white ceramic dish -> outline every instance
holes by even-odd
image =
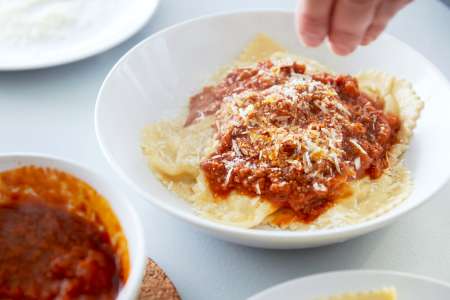
[[[323,297],[350,291],[359,291],[377,289],[384,287],[395,287],[398,295],[398,300],[421,300],[425,299],[442,300],[446,300],[450,299],[450,284],[433,279],[404,273],[386,271],[364,270],[359,271],[347,271],[333,272],[314,275],[301,278],[277,285],[249,298],[248,300],[270,300],[274,299],[293,300],[314,300],[318,297]]]
[[[127,198],[114,187],[98,175],[79,165],[59,158],[37,154],[0,154],[0,171],[16,168],[22,166],[30,165],[55,168],[64,171],[77,177],[83,180],[89,184],[107,200],[118,219],[121,225],[127,239],[130,261],[130,272],[126,283],[120,291],[117,299],[122,300],[127,300],[136,298],[140,289],[144,273],[146,263],[145,246],[143,228],[139,218],[136,212]]]
[[[70,31],[68,37],[54,39],[41,41],[28,42],[24,44],[17,44],[8,43],[8,40],[0,43],[0,71],[7,71],[37,69],[42,68],[65,64],[83,59],[103,52],[119,44],[129,38],[145,25],[157,8],[159,0],[110,0],[107,6],[97,2],[96,7],[86,5],[86,9],[96,8],[98,14],[95,20],[89,20]],[[38,5],[43,5],[43,1]]]
[[[167,212],[199,227],[217,237],[245,245],[268,248],[304,248],[339,242],[373,231],[392,222],[402,215],[423,203],[447,181],[450,173],[450,149],[448,113],[450,109],[450,90],[448,82],[430,62],[404,43],[388,35],[381,36],[379,40],[368,47],[362,48],[345,58],[333,55],[325,45],[316,49],[305,48],[299,42],[294,32],[293,13],[278,11],[254,11],[204,17],[173,26],[146,39],[127,53],[114,67],[107,77],[98,95],[95,116],[97,136],[103,152],[114,169],[137,191],[156,206]],[[219,67],[230,63],[253,37],[259,32],[265,32],[291,51],[317,60],[342,73],[355,73],[361,70],[378,69],[409,80],[419,95],[426,103],[407,154],[407,167],[411,170],[415,185],[412,195],[398,207],[379,217],[361,224],[328,230],[304,232],[272,231],[253,229],[240,229],[212,222],[196,215],[188,204],[166,189],[149,170],[140,149],[141,130],[148,124],[166,118],[173,118],[186,108],[189,96],[200,89],[204,83]]]

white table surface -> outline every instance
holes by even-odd
[[[123,44],[103,54],[77,63],[45,70],[8,73],[0,73],[0,152],[27,151],[47,153],[74,160],[91,167],[121,186],[138,209],[145,226],[147,241],[147,252],[167,273],[178,288],[183,299],[243,299],[261,290],[290,279],[315,273],[343,269],[388,269],[422,274],[450,282],[450,184],[448,184],[426,204],[403,218],[393,225],[374,233],[341,244],[308,250],[278,251],[247,248],[214,239],[162,212],[141,199],[118,179],[101,154],[94,132],[94,107],[97,92],[106,74],[120,56],[142,39],[165,27],[187,19],[211,13],[254,8],[273,8],[294,9],[296,0],[195,0],[189,1],[161,0],[161,4],[152,20],[139,33]],[[401,12],[388,28],[389,32],[410,44],[438,66],[445,75],[450,79],[450,11],[441,3],[428,0],[418,0]]]

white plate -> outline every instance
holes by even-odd
[[[446,300],[450,299],[450,284],[433,279],[409,274],[396,272],[367,270],[368,271],[347,271],[324,273],[301,278],[286,282],[268,289],[249,298],[248,300],[271,300],[275,299],[284,300],[314,300],[318,297],[323,297],[351,291],[359,291],[377,289],[384,287],[395,287],[398,295],[398,300],[422,300],[426,299],[439,300]]]
[[[66,172],[88,183],[107,200],[118,219],[125,234],[127,241],[131,268],[125,285],[121,288],[117,300],[124,300],[135,299],[139,292],[143,277],[146,262],[144,232],[140,219],[133,206],[129,203],[129,199],[107,181],[97,174],[84,167],[72,162],[51,156],[31,153],[14,153],[10,154],[0,154],[0,172],[7,170],[29,165],[53,168]]]
[[[298,41],[294,30],[293,13],[276,11],[255,11],[203,17],[168,28],[146,39],[126,54],[114,67],[107,77],[98,95],[95,116],[97,137],[105,156],[120,176],[144,197],[156,206],[188,222],[196,225],[217,237],[246,245],[269,248],[304,248],[339,242],[373,231],[392,222],[402,215],[423,203],[445,183],[450,173],[450,122],[448,116],[450,109],[450,87],[442,74],[426,59],[407,45],[391,36],[385,35],[369,47],[362,48],[346,58],[334,56],[326,46],[315,49],[305,48]],[[230,63],[253,37],[260,32],[267,33],[291,51],[317,60],[342,73],[355,73],[361,70],[379,69],[411,81],[418,94],[426,103],[407,154],[407,167],[411,170],[415,185],[414,191],[409,198],[396,208],[377,218],[361,224],[329,230],[304,232],[272,231],[256,229],[240,229],[212,222],[198,216],[188,204],[166,189],[149,170],[140,149],[140,138],[142,130],[149,123],[177,116],[187,105],[189,96],[199,90],[207,79],[221,66]]]
[[[22,70],[44,68],[74,62],[103,52],[117,45],[130,37],[143,27],[156,10],[159,0],[108,0],[107,5],[98,0],[89,0],[83,5],[73,7],[93,15],[91,17],[82,19],[81,24],[74,24],[68,31],[69,37],[46,37],[40,40],[36,39],[31,42],[18,42],[12,38],[2,40],[2,30],[8,30],[0,27],[0,71]],[[46,21],[56,26],[64,26],[61,20],[49,17]],[[40,1],[39,5],[52,5],[57,3],[44,0]],[[72,5],[69,1],[60,5]],[[58,9],[71,9],[67,6]],[[41,32],[39,36],[46,35]],[[63,21],[70,22],[70,19]],[[39,35],[35,32],[34,36]],[[20,24],[15,26],[20,27]]]

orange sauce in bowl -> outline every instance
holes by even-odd
[[[127,278],[129,271],[129,262],[127,242],[120,225],[106,200],[85,182],[71,175],[54,169],[28,166],[0,173],[0,299],[114,299]]]

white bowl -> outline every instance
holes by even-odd
[[[86,182],[91,186],[106,199],[120,222],[128,243],[128,247],[130,262],[130,270],[129,275],[125,284],[119,292],[117,299],[124,300],[135,299],[139,292],[144,273],[146,261],[143,228],[138,216],[134,209],[127,198],[109,183],[96,174],[90,171],[86,168],[72,162],[58,158],[45,155],[35,154],[0,154],[0,172],[3,171],[29,165],[54,168],[68,173],[77,177]]]
[[[293,13],[278,11],[254,11],[203,17],[173,26],[149,37],[131,50],[117,63],[107,77],[98,95],[95,116],[97,136],[102,149],[109,162],[122,178],[143,196],[156,206],[222,239],[246,245],[268,248],[304,248],[340,242],[375,230],[392,222],[400,216],[423,203],[446,182],[450,172],[450,150],[448,113],[450,109],[450,91],[448,83],[438,70],[421,55],[402,42],[385,34],[376,42],[344,58],[333,55],[326,45],[315,49],[305,48],[299,43],[294,30]],[[342,73],[355,73],[361,70],[378,69],[409,80],[426,104],[407,155],[407,165],[415,182],[415,189],[409,198],[396,208],[377,218],[360,224],[335,229],[304,232],[274,231],[236,228],[212,222],[197,215],[187,203],[166,189],[152,174],[140,149],[140,136],[144,127],[163,118],[173,118],[188,105],[188,97],[200,89],[204,83],[219,67],[230,63],[253,37],[259,32],[265,32],[291,51],[317,60]]]
[[[248,300],[264,300],[281,299],[285,300],[304,299],[317,299],[321,297],[348,292],[378,289],[385,287],[396,287],[398,299],[419,300],[425,299],[442,300],[450,299],[450,284],[430,278],[410,274],[391,271],[361,270],[355,270],[353,271],[342,271],[317,274],[288,281],[272,287],[249,298]]]

